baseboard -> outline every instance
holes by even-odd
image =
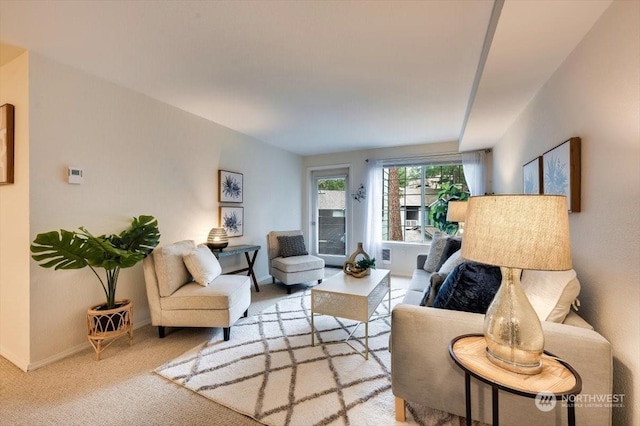
[[[30,363],[26,366],[26,369],[17,364],[9,358],[5,356],[8,360],[15,364],[24,371],[31,371],[42,367],[60,360],[91,347],[90,343],[87,340],[87,342],[80,344],[42,360]],[[150,324],[152,319],[147,318],[146,319],[134,321],[133,329],[135,330]]]
[[[6,359],[17,367],[26,372],[28,368],[28,362],[22,359],[11,352],[6,350],[5,348],[0,348],[0,356],[4,357]]]

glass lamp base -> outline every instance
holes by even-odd
[[[521,374],[532,375],[539,374],[542,370],[542,362],[539,360],[531,364],[522,364],[516,361],[509,359],[504,359],[499,357],[492,352],[488,346],[486,350],[486,354],[489,360],[494,364],[503,369]],[[530,358],[534,357],[533,354],[527,354],[522,358]],[[505,349],[509,350],[512,348],[507,348]],[[539,354],[536,358],[540,358]]]
[[[521,269],[501,267],[502,279],[501,285],[486,313],[484,324],[484,334],[487,345],[487,356],[491,362],[504,369],[522,374],[539,374],[542,369],[541,357],[544,349],[544,336],[539,318],[531,305],[520,284]]]

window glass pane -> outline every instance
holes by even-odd
[[[318,209],[317,215],[318,219],[318,254],[323,255],[346,255],[345,233],[346,231],[346,178],[317,179]]]
[[[397,166],[388,166],[383,168],[382,237],[384,241],[424,242],[429,241],[442,224],[433,222],[431,215],[432,210],[438,201],[438,192],[455,184],[457,193],[461,191],[468,194],[468,190],[461,163],[452,164]]]

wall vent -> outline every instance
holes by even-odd
[[[387,248],[383,248],[382,251],[382,259],[383,263],[391,263],[391,249]]]

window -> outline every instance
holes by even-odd
[[[437,229],[431,217],[431,210],[438,199],[438,191],[456,184],[463,192],[469,193],[461,162],[449,159],[447,163],[439,164],[405,165],[387,165],[383,166],[382,181],[382,240],[387,241],[398,241],[422,243],[430,240]]]

